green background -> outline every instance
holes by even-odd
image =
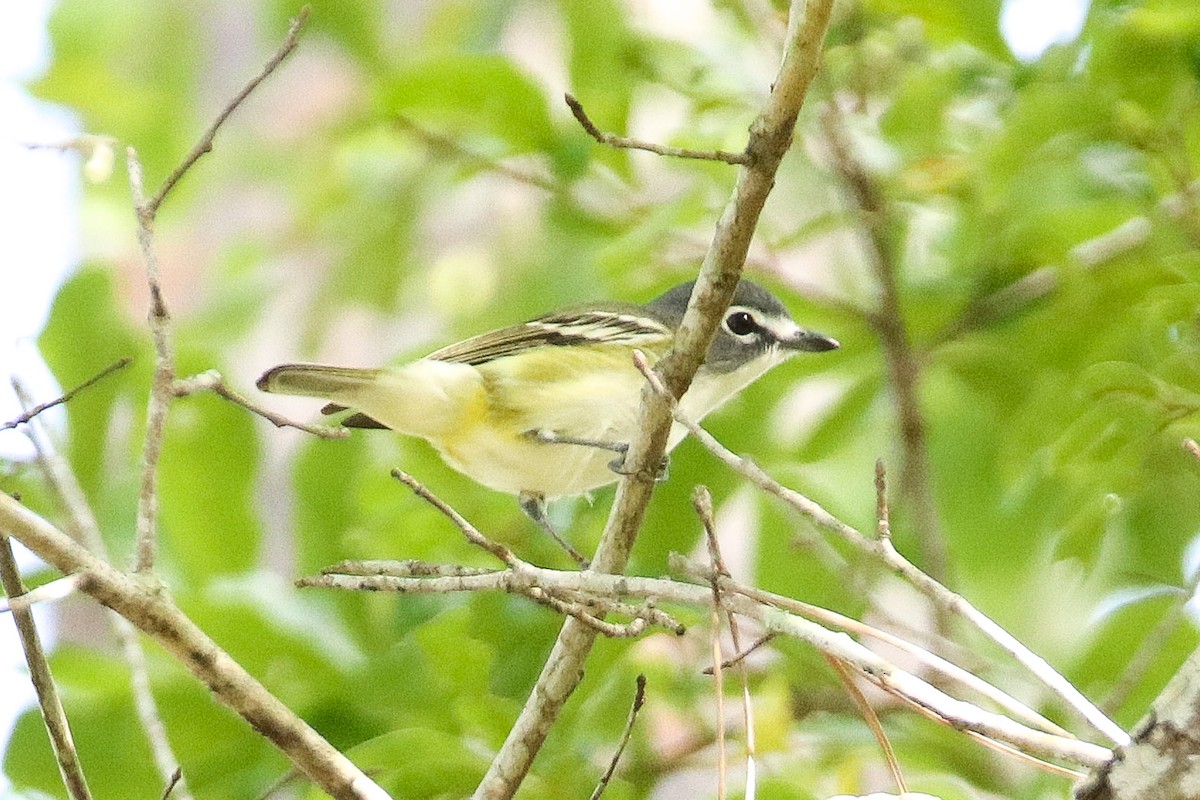
[[[934,502],[953,586],[1099,700],[1113,688],[1145,634],[1173,605],[1190,578],[1188,551],[1200,522],[1200,465],[1180,444],[1196,434],[1200,394],[1200,222],[1194,194],[1172,215],[1163,201],[1191,185],[1200,153],[1200,8],[1191,0],[1094,2],[1080,37],[1024,64],[1010,55],[998,30],[999,4],[867,0],[838,4],[824,61],[755,239],[747,274],[777,290],[802,324],[840,339],[842,350],[783,365],[708,422],[718,438],[862,530],[874,528],[874,460],[892,468],[896,544],[921,563],[917,517],[897,478],[903,451],[876,315],[880,295],[861,218],[832,165],[820,109],[836,101],[852,144],[881,186],[891,217],[884,251],[894,264],[901,312],[917,357]],[[783,11],[760,3],[716,2],[678,36],[640,4],[613,2],[349,2],[315,2],[299,51],[239,110],[161,210],[156,234],[181,376],[214,368],[247,393],[261,370],[289,359],[370,365],[416,356],[459,338],[587,299],[644,300],[694,274],[736,176],[734,167],[605,149],[585,136],[560,99],[571,90],[601,128],[695,148],[740,149],[774,73]],[[511,501],[457,476],[422,443],[366,431],[336,442],[281,430],[212,396],[173,404],[161,464],[161,574],[183,609],[267,686],[399,798],[461,797],[473,790],[531,688],[560,622],[550,611],[510,597],[352,595],[292,588],[291,580],[344,558],[403,558],[488,565],[447,522],[387,475],[393,465],[414,474],[481,528],[539,564],[568,565]],[[76,111],[84,129],[137,148],[155,188],[282,39],[295,5],[64,0],[52,16],[53,60],[32,91]],[[39,346],[64,388],[129,355],[135,365],[71,401],[58,438],[121,565],[130,553],[152,353],[144,319],[147,299],[121,159],[111,180],[87,187],[80,224],[86,255],[59,294]],[[619,738],[639,671],[649,676],[648,704],[608,797],[631,798],[678,790],[715,792],[715,697],[708,677],[707,614],[682,609],[689,635],[600,642],[520,796],[585,797]],[[910,592],[685,442],[655,495],[630,571],[659,576],[671,551],[691,552],[701,541],[688,496],[697,482],[711,486],[745,580],[921,637],[930,609]],[[780,643],[751,665],[763,798],[807,798],[888,788],[877,747],[823,660],[797,643]],[[102,623],[51,659],[97,797],[157,797],[162,790],[132,711],[127,671]],[[151,679],[174,747],[196,797],[258,797],[289,769],[284,759],[151,644]],[[947,798],[1067,796],[1068,782],[1010,762],[879,697],[875,700],[912,787]],[[977,635],[954,623],[949,655],[1092,740],[1097,737]],[[22,718],[3,763],[17,790],[63,795],[36,711]],[[1190,623],[1170,636],[1115,718],[1130,726],[1198,640]],[[612,490],[555,506],[554,517],[584,549],[595,546]],[[32,463],[4,463],[2,480],[40,512],[61,519]],[[1135,219],[1145,236],[1093,259],[1081,248]],[[309,420],[316,403],[265,398],[268,405]]]

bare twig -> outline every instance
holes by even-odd
[[[835,657],[825,655],[826,662],[832,667],[864,719],[880,747],[898,790],[901,795],[907,793],[908,788],[893,747],[883,728],[878,716],[859,688],[855,685],[852,673],[844,663]]]
[[[818,66],[833,0],[793,0],[781,67],[764,108],[751,127],[746,153],[751,157],[740,167],[735,188],[719,222],[670,354],[656,366],[676,397],[683,395],[704,358],[725,309],[731,302],[761,210],[774,183],[780,161],[790,146],[798,112]],[[526,704],[473,796],[478,800],[508,800],[516,793],[564,704],[580,681],[596,633],[570,619],[564,625]],[[630,472],[620,481],[610,516],[591,566],[595,571],[620,573],[624,570],[650,499],[671,425],[668,405],[652,393],[644,391],[636,431],[624,460]]]
[[[392,469],[391,475],[404,484],[415,494],[438,510],[459,528],[470,543],[483,549],[508,566],[516,569],[525,564],[509,548],[486,537],[455,510],[435,495],[411,475],[399,469]]]
[[[564,95],[564,99],[576,119],[588,134],[601,144],[621,149],[638,149],[669,157],[717,161],[733,165],[741,165],[749,163],[750,157],[745,153],[735,153],[717,150],[698,150],[668,146],[642,140],[601,131],[589,118],[579,100],[569,93]]]
[[[719,576],[722,601],[729,611],[761,623],[769,632],[796,638],[851,665],[860,675],[903,697],[958,729],[974,731],[992,739],[1012,744],[1026,752],[1091,767],[1102,763],[1113,756],[1109,749],[1069,737],[1034,730],[999,714],[987,712],[970,703],[952,697],[868,649],[844,633],[833,631],[794,614],[786,606],[790,601]],[[363,588],[408,593],[423,591],[428,584],[443,584],[438,590],[447,591],[446,582],[453,581],[458,591],[523,591],[522,586],[535,586],[546,592],[588,595],[599,606],[611,600],[653,599],[658,602],[706,608],[712,608],[712,570],[700,567],[682,570],[701,582],[695,583],[587,571],[555,570],[525,564],[520,574],[508,568],[485,575],[426,579],[375,574],[343,581],[338,575],[324,575],[303,581],[304,585]]]
[[[292,23],[284,42],[259,73],[224,107],[196,145],[168,177],[152,200],[146,198],[141,164],[133,147],[127,147],[128,172],[138,226],[137,234],[145,266],[150,297],[148,321],[155,349],[154,375],[148,403],[147,420],[137,518],[135,567],[138,572],[150,572],[153,568],[157,547],[157,466],[162,446],[175,376],[175,369],[170,317],[161,287],[161,271],[154,245],[153,232],[158,210],[175,185],[202,156],[212,150],[214,139],[220,127],[250,94],[295,48],[309,12],[306,5]]]
[[[227,400],[269,421],[277,428],[290,427],[321,438],[330,439],[347,438],[350,433],[349,429],[340,426],[300,423],[285,417],[256,404],[238,392],[228,387],[220,373],[213,369],[188,378],[175,380],[172,385],[172,390],[175,397],[185,397],[204,391],[210,391]]]
[[[27,609],[38,603],[55,601],[65,598],[77,590],[78,580],[76,576],[66,576],[46,583],[15,597],[0,597],[0,613]]]
[[[886,469],[882,459],[877,459],[875,469],[877,534],[880,540],[891,540],[890,514],[887,497],[887,482]]]
[[[174,771],[178,771],[178,761],[170,743],[150,685],[149,673],[141,643],[134,625],[111,610],[108,615],[130,672],[131,686],[136,714],[146,736],[155,765],[163,779],[169,782]],[[107,561],[107,550],[94,515],[75,476],[64,460],[55,450],[39,424],[42,420],[36,420],[24,431],[34,447],[47,483],[68,515],[70,533],[93,555]],[[192,795],[182,775],[175,783],[174,795],[179,800],[191,800]],[[13,386],[21,402],[28,405],[27,394],[21,382],[14,379]],[[82,577],[73,573],[54,583],[69,581],[76,589]]]
[[[634,698],[623,734],[617,749],[614,753],[608,768],[591,795],[589,800],[599,800],[611,779],[631,736],[639,712],[645,700],[646,676],[640,673],[636,679],[636,689]]]
[[[195,146],[168,177],[150,202],[140,204],[139,212],[152,221],[163,202],[178,182],[202,156],[212,151],[215,137],[220,128],[232,114],[246,99],[294,50],[310,13],[310,6],[302,7],[296,18],[292,21],[283,43],[255,77],[250,80],[235,97],[226,104]]]
[[[13,607],[12,611],[34,688],[36,692],[44,723],[50,739],[64,785],[73,800],[90,800],[91,794],[72,737],[68,720],[64,710],[30,609]],[[12,601],[23,596],[26,590],[21,579],[8,536],[0,531],[0,581],[8,598]]]
[[[334,798],[350,800],[382,800],[388,796],[376,784],[272,694],[216,644],[156,587],[122,572],[92,555],[61,531],[0,492],[0,530],[17,539],[64,574],[81,574],[80,589],[108,606],[156,640],[224,703],[238,713],[291,759],[293,763]]]
[[[718,800],[725,800],[727,788],[726,727],[725,723],[723,662],[720,638],[721,616],[725,608],[722,602],[719,579],[725,572],[716,537],[712,497],[707,487],[697,485],[692,494],[692,504],[703,525],[713,574],[710,586],[712,593],[712,604],[710,624],[710,637],[716,706],[718,770],[717,795]]]
[[[599,633],[609,637],[635,637],[644,632],[647,621],[665,625],[680,632],[683,627],[665,615],[652,609],[615,609],[610,607],[604,611],[629,612],[634,618],[627,624],[615,624],[604,621],[600,615],[580,605],[576,600],[547,593],[538,586],[519,580],[514,585],[523,594],[534,600],[578,621]],[[391,474],[453,522],[462,532],[469,542],[485,550],[508,566],[518,577],[530,566],[514,554],[509,548],[486,537],[460,514],[412,476],[398,469],[393,469]]]
[[[177,768],[171,775],[162,795],[162,800],[168,800],[182,779],[182,770]]]
[[[145,198],[141,164],[133,147],[127,149],[128,172],[138,224],[137,233],[145,267],[150,296],[148,322],[154,344],[155,358],[153,379],[148,401],[147,420],[137,514],[135,570],[148,573],[153,567],[157,546],[157,512],[158,506],[157,467],[162,448],[174,377],[174,356],[170,328],[170,319],[161,288],[161,273],[153,238],[154,214],[148,208]]]
[[[526,597],[557,612],[574,618],[601,634],[614,638],[636,637],[644,633],[648,625],[658,626],[680,636],[687,631],[673,616],[649,604],[636,605],[622,601],[607,591],[582,591],[576,586],[561,582],[542,583],[546,573],[543,569],[519,560],[517,566],[502,570],[483,570],[407,560],[394,562],[346,562],[326,568],[317,576],[297,579],[296,586],[303,588],[325,588],[353,591],[395,591],[407,594],[441,594],[463,592],[500,591]],[[604,617],[611,613],[631,618],[631,622],[620,624],[605,622]]]
[[[686,428],[708,450],[720,460],[764,491],[778,498],[798,511],[819,527],[834,534],[863,553],[879,560],[943,608],[963,616],[1062,698],[1098,730],[1117,744],[1128,744],[1129,736],[1043,659],[960,596],[954,593],[915,566],[896,550],[889,539],[869,538],[830,513],[813,500],[779,483],[754,463],[731,452],[698,424],[679,411],[677,404],[655,372],[650,370],[644,355],[635,350],[634,363],[646,378],[652,389],[667,399],[674,419]]]
[[[693,503],[705,529],[707,545],[713,573],[710,583],[714,594],[714,631],[719,628],[718,611],[723,612],[726,618],[732,645],[737,656],[729,660],[728,664],[737,666],[741,687],[747,763],[746,784],[743,796],[746,800],[754,800],[757,793],[757,768],[753,710],[749,682],[749,674],[743,659],[748,651],[742,651],[740,633],[736,615],[721,603],[720,578],[731,578],[730,573],[724,561],[715,527],[712,498],[707,487],[699,486],[693,493]],[[728,663],[719,659],[721,655],[719,640],[714,632],[714,664],[703,672],[714,675],[718,693],[718,715],[720,720],[719,739],[721,743],[721,779],[719,785],[719,796],[723,796],[725,788],[724,728],[723,697],[721,671]],[[750,649],[756,649],[767,637]]]
[[[111,374],[127,366],[133,361],[127,357],[118,360],[59,397],[53,400],[36,405],[29,409],[13,420],[0,424],[0,431],[12,429],[27,423],[43,412],[58,405],[68,402],[82,391],[92,386]]]
[[[397,576],[431,578],[436,577],[456,577],[490,575],[496,573],[494,569],[443,564],[436,564],[413,559],[397,561],[377,560],[348,560],[323,568],[320,574],[336,574],[354,576],[393,575]]]
[[[1073,780],[1078,780],[1087,774],[1054,763],[1030,754],[1014,746],[975,731],[955,728],[977,743],[999,753],[1035,767],[1043,771]],[[901,694],[888,685],[879,685],[880,689],[903,703],[910,709],[939,724],[953,726],[950,720],[935,712],[931,711],[912,699]]]
[[[740,649],[731,657],[720,663],[722,668],[728,668],[741,663],[751,654],[760,648],[777,638],[776,634],[768,634],[758,638],[754,643],[744,649]],[[713,674],[713,667],[709,666],[702,670],[702,674],[709,675]]]
[[[628,623],[613,623],[604,619],[602,615],[614,609],[601,609],[598,613],[577,602],[567,601],[546,592],[539,587],[533,586],[523,593],[534,600],[593,629],[598,633],[609,638],[636,638],[645,632],[647,626],[645,618],[636,617]]]

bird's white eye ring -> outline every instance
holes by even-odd
[[[736,336],[742,337],[750,335],[757,331],[759,327],[751,314],[745,311],[740,310],[729,314],[725,320],[725,326],[728,331]]]

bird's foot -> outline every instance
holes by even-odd
[[[636,471],[628,469],[625,464],[627,451],[629,446],[626,444],[621,446],[620,455],[609,463],[610,470],[622,476],[635,474]],[[655,483],[660,483],[664,482],[669,478],[670,458],[670,454],[664,454],[656,471],[653,479]]]

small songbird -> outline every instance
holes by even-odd
[[[518,495],[526,512],[545,528],[545,499],[580,494],[618,480],[619,462],[612,453],[623,453],[634,433],[645,379],[633,365],[632,350],[641,349],[652,364],[668,352],[684,315],[694,283],[674,287],[646,305],[606,302],[574,307],[457,342],[410,363],[380,368],[355,368],[307,364],[282,364],[263,373],[256,386],[266,392],[317,397],[331,401],[321,410],[328,414],[352,410],[341,424],[358,428],[383,428],[427,440],[453,468],[486,487]],[[741,280],[702,365],[679,405],[686,416],[698,421],[776,365],[796,353],[829,351],[840,347],[836,340],[801,328],[774,294],[750,281]],[[675,423],[668,440],[668,452],[685,437],[685,428]]]

